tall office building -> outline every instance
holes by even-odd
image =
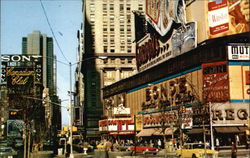
[[[46,34],[41,34],[41,32],[39,31],[33,31],[33,33],[28,35],[27,37],[23,37],[22,42],[22,54],[32,54],[41,55],[43,58],[43,84],[45,88],[49,88],[49,93],[51,94],[55,94],[56,92],[56,87],[54,79],[56,78],[53,76],[57,74],[55,73],[54,72],[54,62],[53,43],[53,38],[49,37],[48,38]]]
[[[44,101],[45,111],[46,126],[51,130],[49,131],[54,131],[51,136],[56,133],[56,131],[61,129],[61,109],[59,105],[58,107],[59,99],[56,90],[56,57],[54,56],[53,43],[53,38],[41,33],[40,31],[34,31],[26,37],[23,37],[22,42],[22,54],[30,54],[41,55],[43,59],[42,60],[43,87],[43,99],[47,101]]]
[[[105,107],[103,107],[102,93],[101,89],[106,86],[135,74],[137,71],[136,67],[135,52],[136,45],[133,41],[135,40],[135,27],[133,11],[143,11],[145,7],[144,0],[85,0],[83,6],[83,17],[84,25],[83,30],[84,42],[83,61],[82,65],[83,69],[84,91],[85,89],[84,105],[85,109],[84,118],[86,134],[87,137],[94,137],[98,135],[98,122],[103,114]],[[100,59],[100,56],[108,57],[105,59]]]

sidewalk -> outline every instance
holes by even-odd
[[[250,154],[250,149],[238,149],[237,151],[237,155],[241,155]],[[225,150],[219,150],[219,156],[231,155],[231,151],[232,153],[231,149],[227,149]]]

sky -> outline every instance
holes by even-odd
[[[69,81],[69,66],[61,64],[59,62],[70,63],[68,62],[75,63],[77,60],[77,47],[78,43],[77,38],[77,30],[80,29],[81,24],[82,20],[82,0],[41,0],[44,7],[49,21],[52,29],[60,47],[64,55],[63,56],[57,45],[54,39],[54,53],[57,57],[58,62],[57,63],[57,91],[60,99],[63,100],[62,105],[67,107],[69,98],[68,94],[70,82]],[[0,9],[1,13],[0,22],[1,27],[0,38],[0,46],[1,54],[22,54],[22,38],[33,32],[34,30],[38,30],[50,37],[54,38],[51,30],[46,19],[40,0],[0,0],[1,4],[1,8]],[[69,121],[69,115],[66,108],[62,108],[62,124],[67,125]],[[72,72],[74,72],[74,68],[73,66]],[[73,78],[75,73],[72,73]],[[67,58],[66,60],[64,56]],[[73,82],[72,85],[73,88]]]

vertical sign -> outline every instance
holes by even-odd
[[[205,102],[221,102],[228,101],[229,99],[229,84],[228,69],[227,62],[217,62],[215,63],[210,63],[204,64],[202,65],[203,71],[203,80],[204,90],[203,97]]]

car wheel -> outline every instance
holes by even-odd
[[[193,153],[192,158],[197,158],[195,154],[194,155]]]

